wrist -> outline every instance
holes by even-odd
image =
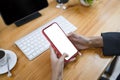
[[[90,37],[89,40],[89,48],[96,48],[103,47],[103,40],[101,36],[97,36],[99,37]]]

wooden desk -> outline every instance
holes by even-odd
[[[51,64],[49,56],[50,56],[50,50],[48,50],[38,57],[32,61],[29,61],[24,55],[16,46],[14,43],[14,42],[27,34],[51,20],[60,15],[64,16],[64,17],[78,28],[76,32],[76,33],[81,34],[85,36],[101,36],[99,35],[103,32],[107,32],[112,31],[112,32],[116,31],[120,31],[120,4],[119,6],[120,1],[118,0],[97,0],[93,6],[89,7],[84,7],[80,5],[75,6],[71,7],[66,10],[62,10],[58,9],[55,8],[56,4],[54,2],[49,5],[50,6],[44,9],[45,10],[39,11],[44,15],[20,27],[17,27],[13,24],[9,26],[6,26],[3,22],[1,18],[0,19],[0,48],[2,48],[12,50],[15,52],[18,58],[18,61],[16,65],[12,70],[11,73],[12,71],[13,76],[10,78],[7,77],[6,74],[0,75],[0,80],[51,80]],[[111,62],[112,58],[108,57],[101,56],[102,52],[102,50],[100,49],[89,49],[91,50],[87,50],[81,51],[83,55],[81,57],[77,56],[77,60],[74,62],[67,64],[64,70],[64,80],[97,80],[104,70],[109,63]]]

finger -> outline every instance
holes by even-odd
[[[68,54],[64,53],[60,58],[59,60],[60,62],[64,62],[65,57],[68,57]]]
[[[53,59],[57,60],[58,59],[55,53],[55,52],[51,46],[50,47],[51,55],[51,59]]]
[[[82,55],[79,51],[78,54],[80,57]]]
[[[61,67],[61,71],[63,69],[64,65],[64,61],[65,57],[69,56],[66,54],[64,54],[59,58],[58,63],[59,67]]]
[[[72,62],[76,60],[75,56],[74,58],[72,58],[71,57],[70,62]]]
[[[64,53],[61,58],[65,59],[65,57],[68,57],[68,54]]]

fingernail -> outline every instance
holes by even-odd
[[[78,53],[81,57],[82,54],[79,52]]]

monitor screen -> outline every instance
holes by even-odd
[[[48,4],[47,0],[4,0],[0,1],[0,12],[3,19],[6,24],[8,25],[13,23],[31,14],[44,8],[48,6]]]

